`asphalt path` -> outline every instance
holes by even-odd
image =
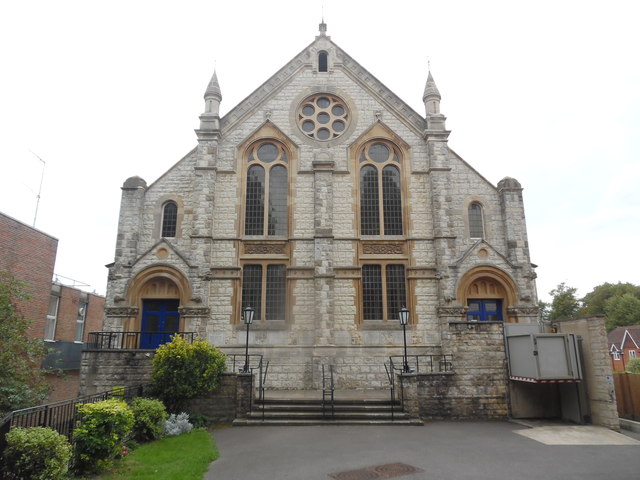
[[[521,480],[600,480],[612,478],[640,479],[640,434],[619,435],[623,443],[629,440],[630,445],[615,445],[607,440],[597,445],[550,445],[518,433],[527,427],[509,422],[442,422],[428,423],[424,426],[319,426],[297,427],[233,427],[214,430],[213,435],[220,452],[220,458],[211,464],[205,480],[309,480],[397,478],[401,480],[484,480],[516,479]],[[413,467],[414,472],[397,476],[376,476],[373,468],[391,464]],[[390,467],[398,473],[398,465]]]

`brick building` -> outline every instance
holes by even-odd
[[[86,292],[52,281],[57,250],[58,240],[53,237],[8,216],[0,213],[0,270],[8,271],[17,279],[25,283],[24,290],[29,296],[28,300],[18,302],[18,309],[23,316],[31,321],[30,336],[35,339],[43,339],[51,351],[43,363],[43,368],[55,370],[55,373],[47,374],[47,381],[51,388],[47,401],[55,401],[74,397],[78,395],[81,350],[89,331],[100,329],[104,313],[104,297]]]
[[[634,326],[618,327],[608,333],[609,352],[611,356],[612,369],[616,372],[624,372],[630,360],[640,357],[640,325],[632,325]]]
[[[33,338],[43,338],[49,302],[49,293],[53,276],[58,244],[57,239],[0,212],[0,270],[8,271],[17,279],[25,283],[25,292],[30,296],[29,300],[19,302],[18,307],[23,316],[32,321],[31,330]]]
[[[441,95],[430,72],[423,93],[425,113],[416,112],[326,36],[325,23],[315,40],[225,116],[218,115],[222,92],[215,72],[204,94],[205,104],[195,147],[152,184],[136,176],[124,181],[114,264],[110,265],[104,327],[107,331],[193,331],[228,352],[244,352],[245,331],[240,312],[248,306],[256,312],[249,336],[250,351],[270,359],[270,386],[283,389],[318,388],[321,365],[333,363],[340,388],[378,388],[387,384],[383,363],[389,356],[403,353],[403,331],[397,316],[403,306],[410,310],[407,338],[410,353],[479,352],[491,385],[468,395],[495,398],[504,406],[506,383],[501,328],[503,322],[537,323],[538,313],[534,266],[530,262],[521,184],[508,176],[494,186],[449,146],[445,118],[440,109]],[[483,333],[469,339],[467,325]]]
[[[42,365],[46,368],[55,372],[46,376],[51,389],[48,400],[50,402],[78,397],[79,391],[79,384],[81,353],[90,331],[100,330],[104,314],[105,297],[54,282],[50,287],[50,294],[48,298],[49,305],[44,333],[44,339],[51,351]]]

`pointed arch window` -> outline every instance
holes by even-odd
[[[288,158],[286,150],[279,144],[271,141],[261,141],[251,146],[248,151],[247,161],[249,165],[247,169],[245,203],[245,224],[244,231],[245,235],[276,236],[286,236],[288,232]]]
[[[366,145],[362,151],[359,158],[360,166],[360,230],[362,235],[403,235],[403,222],[401,184],[400,155],[397,147],[389,142],[375,141]]]
[[[176,203],[172,201],[168,201],[163,205],[162,214],[162,232],[161,236],[167,238],[175,237],[177,228],[177,221],[178,207]]]
[[[478,202],[474,202],[469,205],[468,209],[468,213],[469,229],[470,238],[477,239],[484,238],[484,227],[483,212],[482,207]]]

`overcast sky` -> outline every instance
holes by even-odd
[[[87,284],[86,290],[105,294],[107,271],[104,265],[113,261],[122,182],[135,174],[151,183],[196,145],[195,129],[204,107],[203,94],[215,66],[221,86],[223,116],[315,39],[323,11],[331,39],[423,116],[422,96],[430,60],[431,70],[442,96],[441,110],[447,117],[450,147],[495,185],[505,176],[516,177],[523,186],[532,262],[538,265],[538,293],[543,300],[560,281],[575,287],[582,296],[604,281],[640,283],[640,45],[639,8],[637,1],[376,1],[180,1],[18,1],[0,4],[0,211],[32,226],[43,166],[38,157],[46,162],[35,227],[59,239],[55,274]]]

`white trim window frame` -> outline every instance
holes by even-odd
[[[56,295],[50,295],[49,303],[45,325],[44,338],[45,341],[55,341],[55,335],[57,320],[58,313],[60,301],[60,297]]]

